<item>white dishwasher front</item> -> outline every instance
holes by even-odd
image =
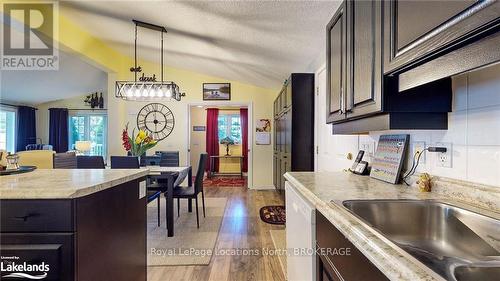
[[[315,244],[316,231],[315,224],[315,207],[294,189],[287,181],[285,187],[286,213],[286,240],[288,253],[287,258],[287,279],[290,281],[312,281],[316,280],[316,267]]]

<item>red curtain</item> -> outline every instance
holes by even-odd
[[[207,111],[207,115],[206,138],[206,150],[209,156],[215,156],[219,155],[219,149],[218,126],[218,121],[219,109],[215,108],[208,108]],[[219,171],[219,159],[215,157],[214,162],[214,171],[217,172]],[[211,167],[210,158],[206,166],[206,171],[210,171]]]
[[[240,111],[241,128],[242,132],[242,154],[244,158],[243,160],[243,164],[242,171],[244,172],[248,172],[248,109],[244,108],[241,108]]]

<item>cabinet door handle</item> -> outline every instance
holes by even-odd
[[[12,218],[16,220],[21,220],[25,222],[29,219],[27,218],[33,217],[37,217],[41,215],[37,213],[30,213],[32,214],[28,214],[24,216],[16,216]]]

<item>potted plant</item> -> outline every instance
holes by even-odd
[[[140,130],[135,136],[135,129],[133,130],[131,135],[129,135],[128,130],[128,122],[125,128],[122,133],[122,137],[123,145],[124,149],[133,156],[137,156],[139,157],[145,155],[146,151],[156,146],[157,142],[152,136],[147,134],[144,130]]]

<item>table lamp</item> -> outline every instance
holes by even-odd
[[[234,145],[235,143],[233,139],[231,137],[227,136],[227,137],[221,140],[220,143],[225,145],[226,147],[226,155],[224,156],[230,156],[229,151],[229,147],[230,145]]]
[[[79,154],[84,155],[91,150],[91,142],[89,141],[76,141],[75,144],[75,148],[78,152]]]

